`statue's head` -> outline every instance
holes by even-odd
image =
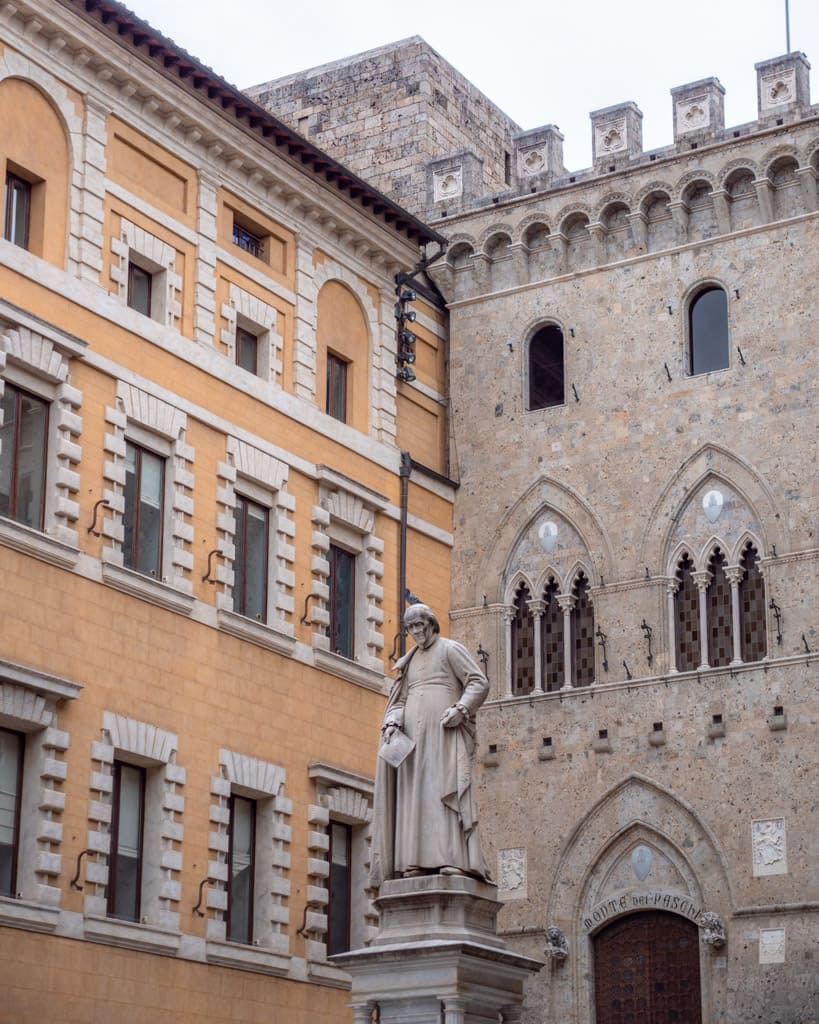
[[[421,603],[409,606],[404,615],[404,625],[415,643],[421,647],[426,647],[440,632],[440,625],[432,609]]]

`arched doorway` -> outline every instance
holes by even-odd
[[[660,911],[646,911],[620,918],[602,929],[593,939],[595,991],[595,1024],[702,1024],[698,927],[686,918]]]

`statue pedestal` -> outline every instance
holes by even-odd
[[[496,899],[496,886],[461,876],[432,875],[384,882],[375,904],[382,916],[378,933],[369,947],[333,957],[332,961],[352,976],[351,1002],[357,1024],[370,1024],[371,1014],[377,1004],[380,1024],[495,1024],[500,1013],[505,1022],[519,1020],[525,979],[543,966],[540,962],[510,952],[496,933],[496,916],[502,905]]]

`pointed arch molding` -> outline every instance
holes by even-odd
[[[727,911],[733,904],[729,874],[716,837],[690,806],[647,777],[633,772],[602,797],[578,823],[564,843],[549,893],[547,918],[575,931],[580,929],[583,912],[606,895],[604,884],[613,866],[632,842],[642,839],[667,856],[685,880],[691,897],[697,897],[709,907],[720,907]]]
[[[640,548],[644,552],[646,564],[660,569],[666,565],[674,544],[673,535],[674,524],[694,492],[708,479],[721,480],[736,491],[754,512],[763,532],[761,539],[767,552],[775,544],[781,555],[790,551],[790,541],[785,518],[781,514],[773,492],[761,475],[747,462],[728,450],[717,445],[709,444],[702,447],[685,461],[661,494],[648,519]]]
[[[504,601],[506,588],[504,581],[511,570],[510,560],[521,539],[536,519],[549,509],[558,513],[574,528],[585,543],[596,574],[608,577],[612,575],[613,555],[609,538],[589,506],[569,488],[544,476],[535,481],[508,511],[500,524],[493,543],[489,544],[476,579],[473,604],[480,605],[483,594],[495,592],[497,601]],[[544,562],[548,558],[544,551]]]

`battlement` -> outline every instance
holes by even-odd
[[[433,221],[534,194],[589,182],[646,165],[687,155],[692,151],[751,136],[770,129],[795,124],[818,114],[819,105],[810,106],[810,65],[804,53],[796,52],[756,63],[758,120],[738,126],[725,127],[724,88],[715,76],[671,88],[674,144],[650,151],[642,150],[642,112],[634,102],[628,101],[591,112],[592,167],[576,171],[566,169],[563,159],[563,134],[552,124],[513,134],[511,164],[514,176],[507,189],[491,190],[479,170],[486,158],[468,149],[430,162],[427,167],[428,187],[426,217]]]

